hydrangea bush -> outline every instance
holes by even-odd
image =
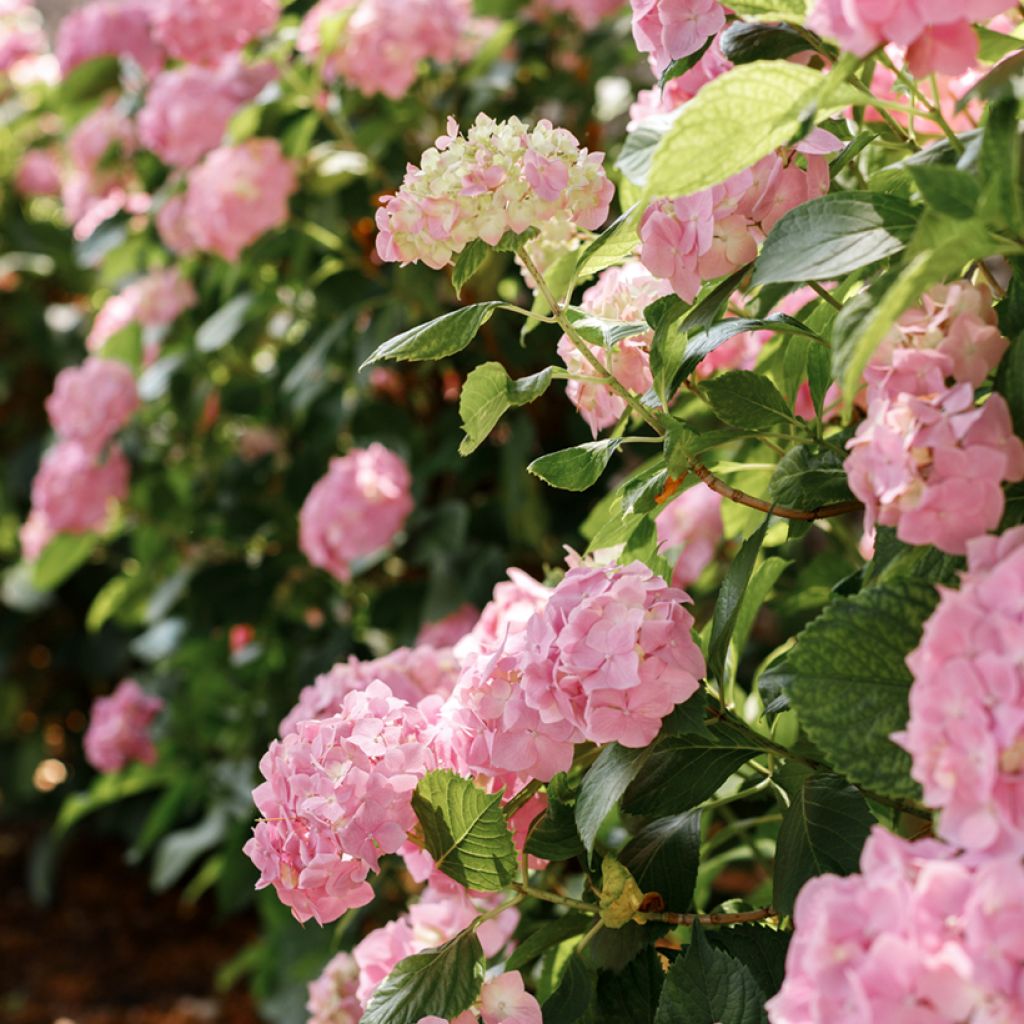
[[[99,0],[68,18],[50,56],[31,7],[1,12],[16,36],[0,50],[4,86],[18,112],[5,156],[5,231],[47,230],[71,246],[83,281],[46,303],[45,329],[66,335],[33,478],[7,502],[20,519],[20,561],[5,576],[3,600],[24,617],[92,582],[81,621],[111,656],[84,739],[85,758],[102,776],[64,804],[56,829],[123,798],[146,799],[149,816],[133,850],[153,849],[154,884],[214,889],[226,910],[257,900],[266,935],[236,970],[246,971],[269,1019],[321,1024],[1007,1024],[1024,1018],[1024,195],[1020,178],[1024,25],[1008,3]],[[77,273],[52,258],[25,276]]]

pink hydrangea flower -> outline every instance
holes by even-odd
[[[639,561],[629,565],[571,569],[552,593],[546,607],[528,622],[520,658],[525,705],[537,711],[545,724],[567,721],[587,740],[597,743],[616,741],[628,747],[644,747],[654,739],[666,714],[696,692],[705,670],[703,658],[689,631],[694,619],[681,603],[690,600],[683,591],[669,587]]]
[[[660,75],[673,61],[697,52],[709,38],[717,34],[725,24],[725,10],[717,0],[631,0],[633,33],[638,48],[649,55],[656,74]]]
[[[453,117],[448,120],[447,133],[422,155],[421,167],[410,166],[398,193],[384,197],[377,213],[377,252],[382,260],[401,263],[422,262],[437,270],[445,266],[472,240],[479,239],[495,245],[508,230],[518,233],[551,218],[569,219],[582,229],[595,230],[606,220],[614,188],[603,170],[603,153],[588,153],[568,130],[555,128],[543,119],[531,130],[516,117],[499,123],[481,113],[463,138]]]
[[[5,0],[0,6],[0,73],[6,73],[12,70],[14,66],[26,58],[32,58],[47,52],[48,46],[40,15],[32,3],[27,0]]]
[[[1003,482],[1024,479],[1024,444],[1013,433],[1009,410],[1003,397],[994,393],[980,406],[974,403],[974,389],[968,382],[947,387],[944,382],[952,361],[933,351],[901,350],[895,354],[893,367],[869,399],[868,414],[847,446],[850,451],[845,466],[852,492],[866,505],[865,526],[869,531],[876,523],[896,527],[898,538],[909,544],[933,544],[950,553],[963,554],[969,540],[997,527],[1004,508]]]
[[[155,80],[148,92],[145,105],[138,115],[138,131],[140,142],[172,167],[189,168],[221,143],[229,122],[240,106],[253,98],[277,73],[270,63],[252,66],[246,65],[233,55],[216,68],[187,65],[163,72]]]
[[[138,64],[147,76],[155,75],[165,64],[164,50],[154,38],[151,20],[152,4],[146,0],[94,0],[79,9],[70,11],[61,21],[56,40],[55,50],[62,72],[66,77],[76,66],[98,57],[111,56],[128,56]]]
[[[942,588],[940,604],[926,623],[920,644],[906,659],[915,679],[910,692],[910,717],[906,730],[892,737],[913,755],[912,775],[923,786],[925,802],[942,810],[938,833],[956,845],[975,851],[1024,854],[1024,674],[1015,641],[1024,626],[1024,527],[1016,527],[999,537],[980,537],[967,543],[968,567],[958,590]]]
[[[429,59],[442,64],[454,61],[460,54],[460,43],[470,28],[472,9],[468,0],[320,0],[303,18],[297,42],[298,51],[312,59],[320,59],[325,32],[330,32],[331,22],[347,17],[336,43],[324,60],[324,71],[329,78],[340,78],[366,95],[380,93],[392,99],[401,99],[417,79],[422,62]]]
[[[968,382],[975,387],[979,387],[999,362],[1009,346],[1009,340],[1000,332],[990,290],[984,285],[975,286],[966,281],[935,285],[923,296],[919,304],[902,314],[874,354],[866,378],[870,384],[882,381],[892,364],[896,349],[934,350],[948,357],[951,363],[949,376],[958,382]]]
[[[668,285],[655,279],[639,261],[630,261],[623,265],[609,268],[600,274],[596,283],[583,294],[580,307],[586,312],[605,319],[623,321],[642,321],[645,307],[671,291]],[[590,350],[621,384],[637,394],[644,394],[653,384],[649,362],[649,346],[654,332],[646,330],[639,334],[621,341],[610,351],[598,345],[590,345]],[[570,379],[566,388],[568,396],[596,436],[600,430],[614,424],[625,411],[626,402],[603,384]],[[564,335],[558,344],[558,353],[572,374],[593,377],[593,367],[569,339]]]
[[[575,19],[584,29],[592,30],[605,18],[619,11],[624,6],[624,0],[534,0],[530,11],[535,17],[555,13],[565,13]]]
[[[178,256],[187,256],[196,253],[196,244],[190,232],[186,206],[186,193],[178,192],[166,198],[157,209],[154,219],[155,226],[162,242],[169,250]]]
[[[183,212],[185,232],[196,249],[217,254],[229,261],[237,260],[241,252],[267,232],[285,224],[289,216],[289,199],[299,186],[293,162],[285,157],[277,139],[255,137],[235,146],[223,146],[210,152],[201,163],[190,171]]]
[[[276,24],[280,15],[280,0],[155,0],[152,6],[153,36],[172,57],[187,63],[215,64],[226,54],[239,50],[251,41],[267,34]]]
[[[364,1008],[356,996],[359,978],[359,966],[349,952],[338,952],[326,965],[319,977],[309,983],[306,1009],[309,1015],[309,1024],[359,1024]]]
[[[552,590],[519,569],[511,568],[507,571],[508,580],[499,582],[493,589],[491,601],[485,606],[472,630],[455,646],[455,656],[462,660],[477,652],[494,652],[508,639],[523,632],[529,619],[546,605]]]
[[[935,2],[931,0],[874,0],[870,3],[861,3],[854,0],[818,0],[807,20],[807,25],[820,34],[837,40],[841,47],[863,57],[878,47],[891,43],[906,48],[908,66],[915,76],[924,77],[933,72],[956,76],[965,71],[977,60],[978,44],[971,22],[984,22],[1012,7],[1006,0],[957,0],[953,2]]]
[[[23,561],[31,563],[36,561],[51,541],[57,535],[45,518],[38,510],[32,510],[19,530],[19,545]]]
[[[1008,1024],[1024,1015],[1021,951],[1024,939],[1019,913],[1024,895],[1024,871],[1018,858],[973,859],[956,856],[954,849],[931,839],[910,843],[875,826],[861,856],[861,873],[844,878],[828,874],[810,880],[798,894],[794,916],[796,931],[788,953],[783,988],[766,1006],[771,1024],[859,1024],[886,1021],[903,1024],[960,1024],[967,1021]]]
[[[121,361],[89,357],[80,366],[66,368],[59,373],[45,405],[51,425],[61,439],[77,442],[88,451],[98,454],[129,419],[138,407],[139,403],[134,374],[126,364]]]
[[[372,681],[381,680],[387,684],[395,696],[412,704],[421,704],[425,698],[435,698],[438,702],[450,693],[458,677],[458,662],[450,649],[425,645],[412,648],[399,648],[379,658],[362,661],[353,656],[317,677],[314,683],[301,691],[297,704],[281,722],[279,733],[283,737],[296,730],[299,722],[310,719],[322,719],[337,714],[346,695],[353,691],[364,690]]]
[[[709,488],[697,484],[669,503],[657,517],[656,524],[658,539],[670,561],[675,558],[672,580],[674,586],[685,587],[696,581],[704,570],[713,560],[723,535],[722,497]]]
[[[191,282],[184,278],[177,266],[151,272],[134,281],[104,303],[96,317],[86,341],[86,347],[91,352],[98,352],[115,335],[132,324],[153,328],[164,327],[174,322],[183,312],[195,306],[199,298]]]
[[[313,918],[322,924],[372,900],[372,890],[366,879],[370,870],[378,870],[380,856],[399,851],[417,820],[410,801],[418,780],[437,763],[430,748],[428,722],[419,710],[394,696],[386,683],[375,681],[364,690],[346,694],[338,714],[325,720],[303,721],[281,741],[274,740],[259,765],[265,781],[252,794],[262,816],[244,850],[262,872],[257,887],[272,885],[299,922]]]
[[[90,765],[100,772],[110,773],[119,771],[131,762],[154,764],[157,758],[157,752],[150,735],[151,723],[165,705],[162,699],[145,693],[134,679],[126,679],[121,681],[111,695],[97,698],[93,703],[89,724],[83,739],[85,756]]]
[[[104,459],[99,459],[93,450],[75,441],[61,441],[45,453],[32,485],[31,498],[32,509],[51,533],[86,533],[103,528],[107,522],[111,501],[122,501],[127,497],[130,469],[127,461],[116,445],[109,448]]]
[[[332,458],[327,474],[312,488],[299,513],[299,546],[311,563],[343,581],[351,578],[352,562],[364,558],[389,546],[400,531],[413,508],[410,473],[404,461],[378,442],[365,449],[355,449],[345,456]]]
[[[480,616],[480,612],[474,605],[466,603],[447,616],[440,620],[423,624],[415,639],[415,646],[428,645],[437,648],[450,648],[472,631]]]
[[[27,151],[22,158],[17,170],[14,183],[18,192],[28,197],[59,195],[61,190],[61,165],[59,157],[54,149],[44,148],[35,148]]]

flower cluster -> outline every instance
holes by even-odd
[[[460,56],[460,45],[470,26],[472,10],[468,0],[320,0],[303,18],[297,41],[298,50],[309,57],[321,60],[327,78],[339,78],[366,95],[380,93],[392,99],[399,99],[406,94],[418,76],[421,63],[428,59],[441,63],[450,63]],[[329,41],[329,51],[323,52],[325,40]]]
[[[277,73],[271,64],[247,65],[233,55],[216,67],[186,65],[162,72],[149,89],[144,106],[138,116],[138,134],[140,142],[170,166],[184,169],[193,166],[208,152],[220,144],[230,120],[240,106],[254,98]]]
[[[893,737],[913,755],[913,777],[922,784],[925,802],[942,810],[938,833],[955,845],[974,851],[1024,854],[1024,805],[1020,799],[1024,782],[1024,676],[1017,644],[1024,620],[1024,527],[1016,527],[998,537],[978,537],[967,544],[968,566],[958,590],[942,589],[939,606],[926,623],[920,644],[906,660],[915,678],[910,693],[910,719],[905,731]]]
[[[401,458],[377,442],[364,449],[355,449],[345,456],[332,459],[326,475],[311,489],[299,513],[299,546],[311,563],[343,581],[350,580],[352,573],[352,563],[387,548],[402,529],[413,506],[410,490],[411,478],[408,468]]]
[[[527,992],[520,971],[510,971],[484,981],[478,1002],[472,1008],[461,1013],[450,1022],[431,1014],[421,1019],[417,1024],[477,1024],[481,1018],[484,1024],[542,1024],[543,1017],[541,1007],[536,998]]]
[[[723,537],[722,497],[710,488],[697,484],[672,501],[661,511],[656,520],[657,535],[664,552],[674,564],[672,583],[678,587],[688,586],[698,579],[706,566],[711,563]]]
[[[153,271],[124,287],[121,292],[109,298],[98,312],[86,341],[86,347],[91,352],[99,352],[109,340],[126,328],[134,324],[153,329],[169,326],[184,312],[196,304],[198,298],[192,283],[184,278],[176,266],[167,269]]]
[[[303,721],[280,741],[274,740],[259,764],[265,781],[253,793],[262,816],[244,850],[260,871],[259,889],[271,884],[299,922],[314,918],[320,924],[336,919],[349,909],[367,904],[374,894],[366,876],[378,868],[381,855],[397,852],[406,841],[406,833],[417,823],[410,799],[418,780],[437,763],[429,746],[428,720],[415,707],[395,697],[385,683],[377,681],[344,697],[338,714],[323,720]]]
[[[818,0],[807,20],[807,26],[823,35],[837,40],[842,48],[864,58],[878,47],[891,43],[906,48],[908,67],[915,76],[923,78],[934,72],[956,76],[968,69],[978,58],[978,41],[971,23],[987,21],[1012,7],[1006,0],[951,0],[939,3],[922,0],[881,0],[868,4],[842,0]]]
[[[283,737],[295,731],[300,722],[311,719],[323,719],[338,713],[346,694],[363,689],[376,679],[387,684],[395,696],[413,705],[431,697],[446,698],[456,683],[459,665],[451,650],[426,645],[413,648],[401,647],[377,659],[361,661],[353,656],[317,677],[312,684],[301,691],[297,704],[281,722],[278,733]]]
[[[27,197],[60,195],[62,180],[62,170],[60,158],[55,149],[39,147],[28,150],[20,162],[15,178],[15,186],[18,192]]]
[[[480,616],[480,612],[474,605],[466,603],[442,619],[424,624],[419,631],[415,640],[415,646],[427,645],[437,648],[448,648],[453,647],[474,628]]]
[[[47,45],[39,14],[29,0],[6,0],[0,6],[0,74],[7,73],[18,63],[26,58],[34,57],[46,51]]]
[[[583,310],[600,318],[619,321],[643,321],[643,312],[647,305],[671,291],[668,285],[654,278],[639,261],[630,261],[623,265],[609,268],[601,273],[596,283],[583,294],[581,304]],[[648,349],[654,332],[645,330],[619,342],[611,349],[598,345],[589,345],[590,350],[600,363],[625,387],[637,394],[643,395],[652,385]],[[570,380],[567,384],[567,395],[596,436],[599,431],[614,424],[626,410],[626,402],[606,385],[597,381]],[[572,375],[594,377],[594,367],[569,339],[563,336],[558,345],[558,352]]]
[[[500,123],[481,113],[464,137],[454,119],[449,117],[447,133],[423,154],[420,167],[410,167],[397,194],[384,197],[377,213],[377,252],[382,260],[406,264],[419,261],[437,270],[447,265],[469,242],[478,239],[495,245],[508,230],[519,233],[550,218],[568,218],[581,228],[596,229],[605,221],[614,189],[603,170],[604,155],[581,148],[572,133],[543,119],[531,130],[516,117]]]
[[[842,878],[829,874],[810,879],[798,895],[794,915],[796,932],[789,949],[782,989],[767,1005],[771,1024],[857,1024],[886,1021],[928,1024],[1001,1024],[1024,1019],[1024,932],[1021,913],[1024,908],[1024,870],[1018,856],[972,859],[933,839],[912,843],[876,827],[863,850],[860,874]]]
[[[133,678],[121,681],[110,695],[97,698],[93,704],[88,727],[83,739],[85,758],[96,770],[105,773],[117,772],[131,762],[156,763],[157,752],[150,735],[151,724],[165,704],[160,698],[145,693]]]
[[[529,619],[546,605],[552,591],[523,571],[516,568],[510,568],[507,572],[508,579],[495,585],[492,592],[492,598],[484,608],[472,630],[455,646],[455,653],[461,660],[476,652],[492,652],[498,649],[506,640],[523,632]]]
[[[687,302],[692,302],[704,281],[728,275],[752,260],[768,231],[785,213],[808,200],[824,194],[829,188],[828,162],[822,154],[838,145],[830,133],[818,131],[797,147],[804,155],[805,167],[798,162],[796,153],[774,153],[719,185],[679,198],[657,200],[645,211],[640,223],[641,261],[655,277],[668,280],[676,293]]]
[[[55,433],[62,439],[77,442],[80,446],[97,455],[130,418],[139,405],[134,375],[128,365],[117,360],[89,357],[80,366],[66,368],[57,375],[53,390],[44,405]]]
[[[359,979],[359,966],[349,952],[339,952],[328,962],[319,976],[309,984],[306,1008],[309,1015],[309,1024],[359,1024],[364,1007],[355,994]]]
[[[152,10],[154,39],[175,59],[196,64],[215,64],[225,55],[239,50],[251,41],[264,35],[274,27],[280,15],[280,0],[157,0]]]
[[[152,18],[157,6],[147,0],[95,0],[76,10],[72,10],[62,19],[56,40],[55,51],[63,74],[67,75],[78,66],[95,58],[109,56],[131,58],[148,77],[156,74],[164,65],[166,57],[163,48],[153,37]]]
[[[633,33],[638,49],[649,54],[652,66],[656,74],[660,75],[673,61],[697,52],[709,38],[716,35],[725,25],[725,8],[716,0],[631,0]]]

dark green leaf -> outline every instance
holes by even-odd
[[[779,831],[776,850],[773,906],[783,914],[792,915],[797,894],[808,879],[826,873],[847,875],[857,871],[861,852],[874,820],[861,793],[839,776],[826,772],[812,772],[799,766],[798,776],[790,792],[791,802]]]
[[[769,495],[776,502],[794,508],[805,510],[813,510],[825,505],[853,499],[843,466],[844,460],[833,448],[822,445],[802,445],[789,450],[776,467],[768,486]]]
[[[235,339],[247,321],[254,301],[254,296],[249,293],[243,293],[233,297],[202,323],[195,332],[195,346],[201,353],[212,353],[223,348]]]
[[[789,709],[790,703],[788,688],[794,677],[788,666],[786,657],[782,655],[761,671],[757,681],[758,691],[764,706],[765,714],[769,721],[777,714]]]
[[[384,343],[361,365],[360,370],[384,359],[409,361],[436,360],[461,351],[470,344],[480,327],[490,319],[496,309],[503,304],[498,301],[489,301],[463,307],[395,336]]]
[[[674,119],[672,115],[656,115],[644,120],[640,125],[629,131],[616,161],[616,167],[633,184],[641,186],[645,183],[656,150],[662,138]]]
[[[489,246],[480,239],[474,239],[468,243],[462,251],[456,256],[452,271],[452,284],[457,298],[461,296],[462,288],[469,281],[485,262],[490,250]]]
[[[565,773],[557,773],[547,785],[548,807],[531,825],[526,844],[527,852],[547,860],[558,861],[569,859],[583,853],[584,849],[576,827],[575,818],[575,809],[578,793],[568,782]]]
[[[580,956],[573,953],[567,960],[563,968],[557,988],[542,1004],[543,1024],[572,1024],[584,1016],[595,996],[596,976],[592,968],[587,965]]]
[[[479,942],[473,932],[466,930],[439,948],[412,955],[400,961],[376,990],[361,1018],[361,1024],[417,1024],[425,1016],[435,1015],[450,1020],[471,1006],[480,993],[485,973],[485,959]]]
[[[770,60],[783,59],[813,48],[801,31],[784,23],[775,24],[751,23],[736,21],[721,34],[720,44],[723,55],[734,64],[741,64],[764,59]]]
[[[786,661],[794,676],[788,688],[792,704],[811,740],[828,756],[833,767],[854,782],[885,795],[901,797],[916,795],[916,786],[909,777],[910,757],[888,737],[906,724],[911,675],[904,658],[919,642],[923,622],[934,609],[938,597],[932,585],[915,579],[894,579],[849,598],[836,598],[801,634]]]
[[[909,203],[894,195],[872,192],[841,192],[823,196],[800,205],[783,216],[771,230],[756,264],[752,283],[756,285],[786,282],[819,281],[833,279],[902,251],[916,226],[917,213]]]
[[[702,685],[695,694],[682,704],[676,706],[670,714],[663,719],[662,730],[663,735],[703,735],[706,731],[706,720],[708,713],[709,695]]]
[[[752,371],[736,370],[715,376],[703,384],[703,394],[717,416],[726,423],[754,431],[767,430],[780,425],[789,425],[795,421],[794,415],[783,397],[774,385],[766,376]]]
[[[592,853],[598,832],[601,826],[624,792],[639,772],[648,750],[627,748],[612,743],[604,749],[585,775],[575,809],[576,822],[579,834],[588,853]]]
[[[784,313],[777,313],[764,318],[741,318],[727,319],[704,330],[691,334],[688,340],[684,357],[678,371],[680,377],[685,378],[693,372],[704,358],[734,336],[751,331],[772,331],[780,333],[799,335],[810,338],[818,338],[817,334],[798,320]]]
[[[644,826],[619,854],[620,861],[631,872],[644,893],[657,892],[663,897],[666,910],[685,913],[690,907],[696,882],[701,840],[701,812],[688,812],[656,820]]]
[[[1021,50],[1024,46],[1024,39],[998,32],[981,25],[977,25],[973,28],[979,39],[979,56],[982,61],[989,63],[995,63],[1008,54]]]
[[[548,921],[532,930],[514,950],[506,963],[506,970],[520,970],[535,960],[548,949],[585,932],[593,926],[594,918],[585,914],[572,912]]]
[[[747,966],[765,997],[770,998],[778,992],[784,977],[786,955],[791,935],[759,924],[750,924],[718,929],[708,935],[711,944],[722,949]]]
[[[563,490],[582,491],[593,485],[600,477],[614,452],[622,442],[618,437],[583,444],[573,448],[541,456],[528,465],[528,471],[544,480],[550,485]]]
[[[970,175],[957,169],[938,164],[921,164],[909,168],[910,173],[924,201],[933,208],[952,217],[963,219],[972,217],[976,210],[980,195],[980,189],[975,179]]]
[[[658,955],[653,948],[647,948],[629,961],[623,969],[601,972],[598,979],[597,1000],[594,1009],[593,1024],[653,1024],[664,978]]]
[[[483,891],[499,891],[515,876],[517,865],[515,847],[501,803],[502,793],[487,794],[472,782],[448,770],[437,770],[427,773],[418,784],[412,799],[413,808],[422,827],[425,847],[434,859],[437,868],[468,888]]]
[[[489,362],[476,367],[467,377],[460,393],[459,410],[465,437],[458,448],[461,455],[468,455],[484,441],[506,411],[532,402],[546,391],[552,380],[552,369],[548,368],[521,380],[511,380],[501,363]]]

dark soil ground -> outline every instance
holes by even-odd
[[[72,843],[62,856],[53,905],[47,909],[32,905],[26,880],[26,864],[34,836],[30,829],[0,825],[0,1023],[5,1024],[258,1024],[250,998],[243,992],[216,993],[213,980],[217,969],[255,937],[256,923],[240,918],[220,922],[207,904],[185,905],[174,891],[156,897],[149,891],[145,872],[125,866],[118,844],[83,837]]]

